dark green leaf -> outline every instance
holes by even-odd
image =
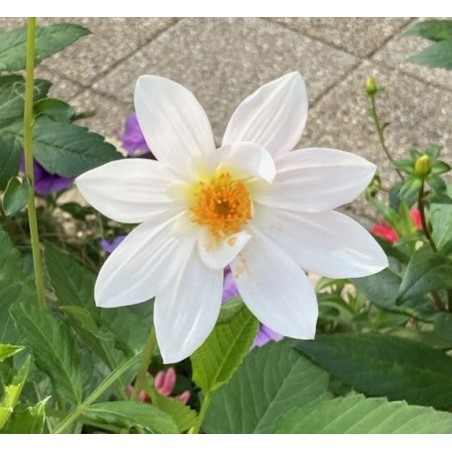
[[[49,398],[47,398],[33,406],[27,408],[23,411],[15,413],[13,415],[2,433],[13,434],[39,434],[43,432],[45,417],[45,406]]]
[[[30,364],[30,359],[28,356],[26,360],[21,368],[13,378],[10,384],[4,389],[4,393],[2,398],[0,401],[0,430],[2,430],[8,420],[13,412],[16,405],[18,401],[27,377],[28,375]]]
[[[92,405],[83,411],[83,415],[85,422],[89,423],[90,421],[96,424],[112,425],[121,428],[127,428],[138,427],[145,428],[154,433],[163,433],[167,434],[174,433],[179,433],[176,425],[169,415],[152,405],[134,401],[117,401],[115,402],[105,402]]]
[[[417,64],[434,68],[439,68],[452,69],[452,40],[445,40],[431,45],[420,52],[410,57],[409,60],[410,61]]]
[[[434,164],[437,159],[438,159],[441,153],[442,147],[437,145],[432,145],[425,149],[425,153],[428,154],[433,161]]]
[[[452,388],[452,359],[441,351],[433,349],[421,343],[410,340],[376,334],[336,334],[327,336],[318,336],[315,341],[300,341],[297,348],[326,370],[357,390],[368,395],[385,396],[392,400],[405,400],[409,403],[447,409],[452,407],[452,392],[448,388]]]
[[[87,215],[93,212],[92,208],[86,207],[79,204],[75,202],[70,202],[59,205],[59,208],[73,216],[76,219],[81,221],[85,221]]]
[[[90,33],[87,29],[75,24],[54,24],[48,26],[36,28],[36,43],[35,58],[36,64],[56,53],[62,50],[80,38]],[[26,27],[21,27],[0,34],[0,71],[6,71],[13,72],[25,69],[26,43]]]
[[[227,323],[245,306],[241,297],[235,297],[231,299],[226,303],[222,304],[217,322],[218,323]]]
[[[35,103],[34,108],[35,117],[39,116],[44,115],[57,122],[69,122],[74,115],[75,111],[71,106],[64,102],[60,100],[51,98],[45,98]]]
[[[437,41],[448,40],[452,39],[452,20],[441,20],[433,19],[431,20],[426,20],[421,22],[417,22],[409,27],[402,35],[403,37],[414,36],[419,36],[433,41]]]
[[[296,408],[292,410],[279,419],[266,433],[279,433],[338,434],[387,434],[452,433],[452,414],[435,411],[431,408],[427,408],[408,405],[404,402],[389,402],[384,399],[373,398],[367,399],[360,395],[354,395],[348,397],[344,397],[312,403],[304,407]]]
[[[191,358],[193,370],[193,381],[206,393],[211,393],[217,389],[229,380],[250,349],[259,327],[259,323],[249,310],[244,307],[227,323],[218,324],[200,348],[199,348],[192,354]]]
[[[45,116],[38,117],[33,130],[34,136],[34,150],[36,160],[50,173],[68,177],[75,177],[88,170],[108,162],[122,157],[111,144],[105,142],[103,137],[97,134],[89,132],[88,129],[67,123],[56,122]],[[15,123],[10,126],[4,132],[19,140],[23,141],[23,130],[21,124]]]
[[[433,204],[431,207],[430,217],[432,229],[432,237],[439,251],[446,255],[452,253],[452,230],[450,226],[452,223],[452,206],[448,202],[443,204]],[[452,191],[452,187],[449,187],[448,193],[449,197]]]
[[[7,344],[0,344],[0,362],[10,357],[24,349],[24,347],[23,346],[19,346]]]
[[[392,160],[392,165],[396,168],[410,175],[414,175],[414,165],[413,161],[409,160]]]
[[[450,171],[451,167],[446,163],[442,161],[436,161],[435,163],[434,161],[432,168],[431,175],[439,175],[447,172]]]
[[[27,203],[30,189],[30,183],[29,178],[25,177],[21,180],[16,177],[10,179],[5,190],[3,198],[2,203],[3,210],[6,216],[10,216],[15,214],[25,207]]]
[[[410,202],[417,196],[422,185],[422,180],[415,178],[410,178],[405,180],[400,190],[400,198],[404,199],[411,206]]]
[[[63,404],[68,403],[72,406],[78,406],[82,400],[83,372],[80,356],[73,338],[67,326],[47,309],[40,308],[35,304],[17,303],[10,308],[17,327],[21,333],[25,344],[29,346],[34,354],[36,365],[49,376],[57,394],[59,401]]]
[[[0,190],[4,190],[6,187],[10,179],[18,174],[19,170],[21,155],[23,148],[22,143],[18,140],[16,140],[10,136],[5,136],[0,133]]]
[[[22,302],[32,304],[37,303],[36,295],[33,283],[28,279],[23,270],[20,253],[14,247],[7,233],[0,228],[0,313],[0,342],[15,343],[21,343],[20,336],[9,313],[10,306],[18,302]]]
[[[452,263],[450,259],[440,254],[425,250],[420,250],[413,254],[409,262],[401,283],[398,294],[398,302],[403,303],[411,298],[422,295],[437,289],[446,288],[452,288]]]
[[[302,358],[296,351],[292,349],[293,342],[285,340],[278,343],[270,343],[261,348],[253,350],[246,358],[229,383],[225,385],[215,392],[206,415],[204,430],[209,433],[259,433],[264,431],[291,408],[303,406],[312,401],[331,397],[327,390],[328,384],[328,375],[307,360]]]
[[[442,178],[438,176],[431,176],[427,178],[427,182],[434,191],[441,193],[445,192],[447,188],[446,184]]]
[[[434,330],[436,334],[444,340],[452,344],[452,313],[447,312],[442,312],[435,315],[434,326]]]

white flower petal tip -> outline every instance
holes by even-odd
[[[248,232],[244,231],[232,235],[220,241],[212,237],[210,233],[207,229],[204,229],[200,235],[198,242],[198,251],[201,258],[205,265],[210,268],[216,270],[222,270],[232,261],[248,242],[252,236]]]
[[[223,169],[226,171],[231,171],[236,177],[247,178],[258,178],[270,183],[274,180],[276,173],[276,169],[274,160],[268,151],[261,146],[250,142],[240,142],[232,145],[226,145],[219,148],[216,152],[212,154],[209,160],[209,167],[214,170],[217,169]]]
[[[214,151],[215,145],[212,131],[206,113],[193,94],[188,89],[173,81],[162,77],[150,75],[144,75],[138,79],[135,90],[135,109],[140,127],[148,145],[158,160],[168,164],[180,174],[190,174],[191,167],[193,158],[205,156]]]
[[[230,119],[223,138],[223,145],[243,141],[253,142],[259,144],[269,151],[275,159],[291,151],[299,141],[307,119],[308,101],[305,83],[300,73],[292,72],[286,75],[268,83],[259,88],[256,92],[244,100],[237,108]]]

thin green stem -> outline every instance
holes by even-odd
[[[30,180],[31,184],[28,199],[28,215],[31,245],[32,250],[36,289],[38,301],[40,306],[45,306],[46,302],[45,296],[44,275],[42,259],[39,238],[35,200],[33,162],[33,127],[34,123],[33,108],[34,80],[35,48],[35,34],[36,18],[27,18],[27,25],[26,69],[25,86],[24,126],[25,175]]]
[[[141,355],[141,351],[140,353],[131,358],[122,364],[103,380],[99,386],[78,406],[64,418],[52,433],[57,434],[64,433],[66,429],[82,415],[84,410],[92,404],[114,383],[131,367],[135,364]]]
[[[136,378],[133,390],[131,396],[131,400],[138,400],[141,390],[146,387],[146,379],[149,366],[152,360],[152,356],[156,345],[156,335],[154,325],[151,329],[145,348],[142,361]]]
[[[188,433],[193,434],[198,434],[200,431],[203,424],[206,413],[211,401],[211,394],[207,393],[204,398],[202,402],[200,411],[197,418],[197,422],[195,426],[190,429]]]
[[[380,122],[378,114],[377,109],[375,98],[375,94],[369,96],[371,103],[371,113],[377,132],[381,146],[384,152],[391,163],[393,162],[392,157],[386,145],[384,137],[384,130]],[[394,169],[402,180],[403,180],[403,175],[398,169]]]

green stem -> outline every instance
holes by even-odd
[[[142,361],[136,378],[133,390],[131,396],[131,400],[138,400],[141,390],[146,387],[146,379],[149,366],[152,360],[152,355],[156,345],[156,335],[154,325],[151,329],[145,348]]]
[[[130,368],[134,365],[141,355],[141,353],[139,353],[122,364],[103,380],[101,384],[78,406],[62,420],[52,433],[57,434],[64,433],[65,430],[82,415],[84,410],[97,400],[102,394]]]
[[[371,110],[372,118],[374,122],[377,132],[381,146],[384,152],[391,163],[394,162],[387,147],[385,141],[384,137],[383,128],[381,125],[377,111],[377,108],[375,98],[375,94],[369,96],[371,101]],[[402,180],[403,180],[403,175],[398,169],[394,169]]]
[[[36,18],[27,18],[27,25],[26,69],[25,86],[24,126],[25,175],[30,180],[31,184],[27,203],[31,245],[32,250],[36,289],[38,301],[40,306],[46,306],[45,292],[43,266],[39,239],[38,226],[35,201],[33,161],[33,127],[34,123],[33,108],[34,80],[35,46],[35,34]]]
[[[200,411],[197,418],[197,422],[195,426],[190,429],[188,433],[193,434],[198,434],[200,431],[203,424],[206,413],[211,401],[211,394],[207,393],[204,398],[202,402]]]

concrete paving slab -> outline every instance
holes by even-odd
[[[433,43],[423,38],[413,37],[401,38],[400,33],[393,38],[377,52],[375,54],[372,59],[382,63],[389,67],[403,71],[419,79],[448,89],[452,92],[452,72],[444,69],[424,67],[407,61],[408,57],[419,52]],[[403,32],[406,28],[400,31]]]
[[[399,29],[410,22],[411,18],[358,18],[360,17],[348,18],[338,17],[334,18],[320,17],[315,18],[293,17],[288,18],[270,18],[269,20],[282,24],[300,34],[305,35],[329,44],[358,56],[363,57],[367,56],[372,53],[399,31]]]
[[[240,101],[264,83],[293,70],[299,70],[305,77],[309,90],[310,99],[314,100],[340,80],[359,61],[355,57],[314,40],[299,35],[281,26],[262,19],[184,19],[112,70],[108,75],[94,84],[96,90],[117,97],[125,103],[132,103],[134,86],[139,74],[155,74],[165,76],[177,81],[192,90],[206,110],[211,121],[217,141],[221,140],[222,135],[231,114]]]

